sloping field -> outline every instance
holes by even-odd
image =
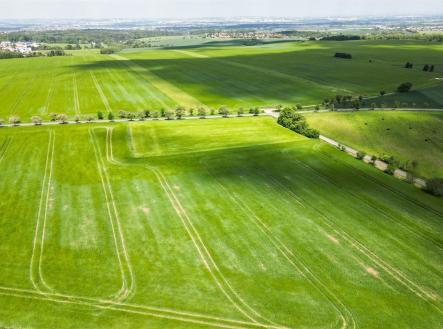
[[[309,113],[306,117],[310,125],[320,130],[325,135],[353,148],[379,157],[385,155],[392,156],[401,162],[416,161],[417,167],[408,169],[414,173],[427,178],[438,177],[443,177],[443,130],[443,112],[412,112],[390,111],[363,111],[361,112],[349,112]]]
[[[441,201],[361,163],[320,142],[306,139],[276,125],[270,117],[147,122],[127,124],[53,126],[0,129],[0,194],[6,197],[0,198],[0,266],[0,327],[124,328],[278,328],[440,328],[443,321],[442,285],[443,205]]]
[[[437,92],[443,78],[442,45],[433,43],[401,41],[365,41],[350,42],[278,42],[255,46],[242,46],[213,42],[206,45],[125,52],[114,55],[100,55],[94,50],[71,51],[72,56],[53,58],[10,59],[0,61],[0,117],[6,119],[17,114],[24,122],[34,115],[46,116],[52,112],[69,114],[94,114],[99,110],[107,112],[123,110],[131,111],[168,109],[180,105],[187,107],[217,107],[224,105],[232,107],[271,106],[278,104],[293,105],[297,103],[308,105],[321,103],[323,99],[338,94],[365,95],[377,95],[381,89],[392,93],[400,83],[410,81],[418,91],[415,99],[405,100],[422,106],[425,102],[437,106],[441,103]],[[353,60],[339,60],[332,57],[336,52],[350,52],[353,56]],[[434,73],[422,72],[422,65],[433,63],[436,68]],[[403,69],[405,61],[414,62],[414,69]]]

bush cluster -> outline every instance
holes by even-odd
[[[441,178],[432,178],[426,182],[426,191],[431,194],[439,197],[443,196],[443,179]]]
[[[306,121],[305,117],[300,114],[296,113],[295,109],[286,108],[281,111],[277,122],[282,126],[291,130],[295,132],[303,135],[309,138],[318,138],[320,134],[316,129],[309,128],[309,126]]]

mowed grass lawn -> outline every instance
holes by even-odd
[[[49,113],[65,113],[71,117],[78,115],[95,114],[99,111],[116,113],[120,110],[132,111],[169,109],[177,106],[217,108],[223,105],[233,108],[257,106],[294,105],[298,103],[305,105],[319,104],[326,98],[337,94],[360,96],[377,95],[381,89],[392,93],[400,83],[410,81],[418,91],[417,99],[406,99],[418,107],[427,103],[437,107],[443,107],[443,100],[439,94],[443,74],[443,45],[426,42],[398,41],[363,41],[343,42],[278,42],[255,46],[242,46],[213,42],[206,45],[178,46],[167,49],[139,50],[124,51],[114,55],[100,55],[97,50],[70,51],[71,56],[52,58],[9,59],[0,61],[0,117],[6,120],[13,115],[19,116],[23,121],[29,121],[31,116],[38,115],[48,118]],[[343,60],[332,58],[336,52],[350,52],[353,56],[353,60]],[[431,73],[422,71],[423,64],[435,64],[435,72]],[[414,69],[403,69],[406,61],[415,63]]]
[[[0,129],[0,233],[0,327],[37,328],[277,328],[441,328],[443,320],[442,285],[443,205],[441,201],[347,156],[322,142],[304,138],[281,127],[268,117],[147,122],[7,128]]]
[[[417,161],[417,167],[413,169],[414,173],[426,178],[443,177],[443,112],[412,112],[390,111],[365,111],[363,112],[345,112],[311,113],[305,115],[311,125],[321,131],[324,135],[356,149],[375,156],[389,155],[402,162],[411,161]]]

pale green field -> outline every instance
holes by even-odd
[[[0,129],[0,235],[0,326],[10,328],[262,328],[441,328],[443,321],[442,285],[443,205],[441,201],[364,164],[319,141],[310,140],[279,127],[271,117],[219,119],[6,128]]]
[[[351,42],[278,42],[255,46],[227,46],[225,42],[188,46],[184,45],[169,49],[138,50],[111,55],[100,55],[96,50],[68,51],[73,56],[46,58],[0,60],[0,117],[6,120],[16,114],[24,121],[29,121],[32,115],[42,115],[46,120],[49,113],[65,113],[71,116],[123,110],[130,111],[169,109],[181,105],[188,108],[201,106],[216,108],[225,105],[232,108],[257,106],[294,105],[298,103],[305,105],[320,104],[324,98],[340,94],[369,96],[378,94],[380,90],[394,91],[401,82],[411,81],[417,90],[430,90],[433,106],[443,107],[443,100],[437,92],[442,84],[443,72],[443,45],[434,43],[399,41],[359,41]],[[354,54],[352,61],[333,59],[334,52],[345,51]],[[423,72],[421,68],[424,63],[433,63],[437,69],[434,73]],[[415,65],[413,70],[403,69],[405,61],[412,61]],[[429,101],[427,97],[417,97],[417,107]]]
[[[362,112],[348,112],[312,113],[306,114],[309,124],[318,129],[324,135],[356,149],[379,157],[385,155],[392,156],[401,162],[410,161],[417,161],[417,168],[411,169],[414,174],[427,178],[443,177],[443,112],[412,112],[390,111],[366,111]]]

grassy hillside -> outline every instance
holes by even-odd
[[[351,158],[320,141],[309,140],[276,125],[270,117],[228,119],[6,128],[0,130],[0,194],[7,197],[0,198],[0,232],[2,239],[0,246],[0,327],[125,328],[274,328],[281,326],[300,328],[440,328],[443,320],[441,249],[443,245],[443,205],[441,201]]]
[[[401,161],[415,161],[419,164],[413,171],[417,174],[428,178],[435,177],[443,177],[443,112],[411,112],[389,111],[366,111],[364,112],[348,112],[312,113],[306,115],[310,125],[320,130],[322,134],[354,148],[370,154],[379,156],[386,155],[392,156]]]
[[[321,103],[325,97],[337,94],[377,95],[380,90],[394,91],[401,82],[410,81],[418,89],[440,86],[443,72],[443,46],[435,43],[400,41],[298,42],[271,42],[256,46],[242,46],[232,42],[219,42],[215,41],[207,44],[125,52],[115,55],[101,55],[92,50],[72,51],[72,56],[53,58],[36,58],[0,60],[0,118],[8,119],[11,115],[17,115],[27,122],[32,115],[46,116],[52,112],[74,115],[95,114],[98,110],[105,111],[156,109],[169,108],[181,105],[188,107],[217,107],[224,105],[232,107],[269,106],[279,104],[293,105],[299,103],[306,105]],[[332,57],[337,52],[350,52],[353,56],[353,60],[340,60]],[[420,67],[425,63],[433,63],[436,68],[434,73],[423,72]],[[414,62],[413,70],[403,68],[405,61]],[[438,91],[433,91],[432,97],[439,105]]]

